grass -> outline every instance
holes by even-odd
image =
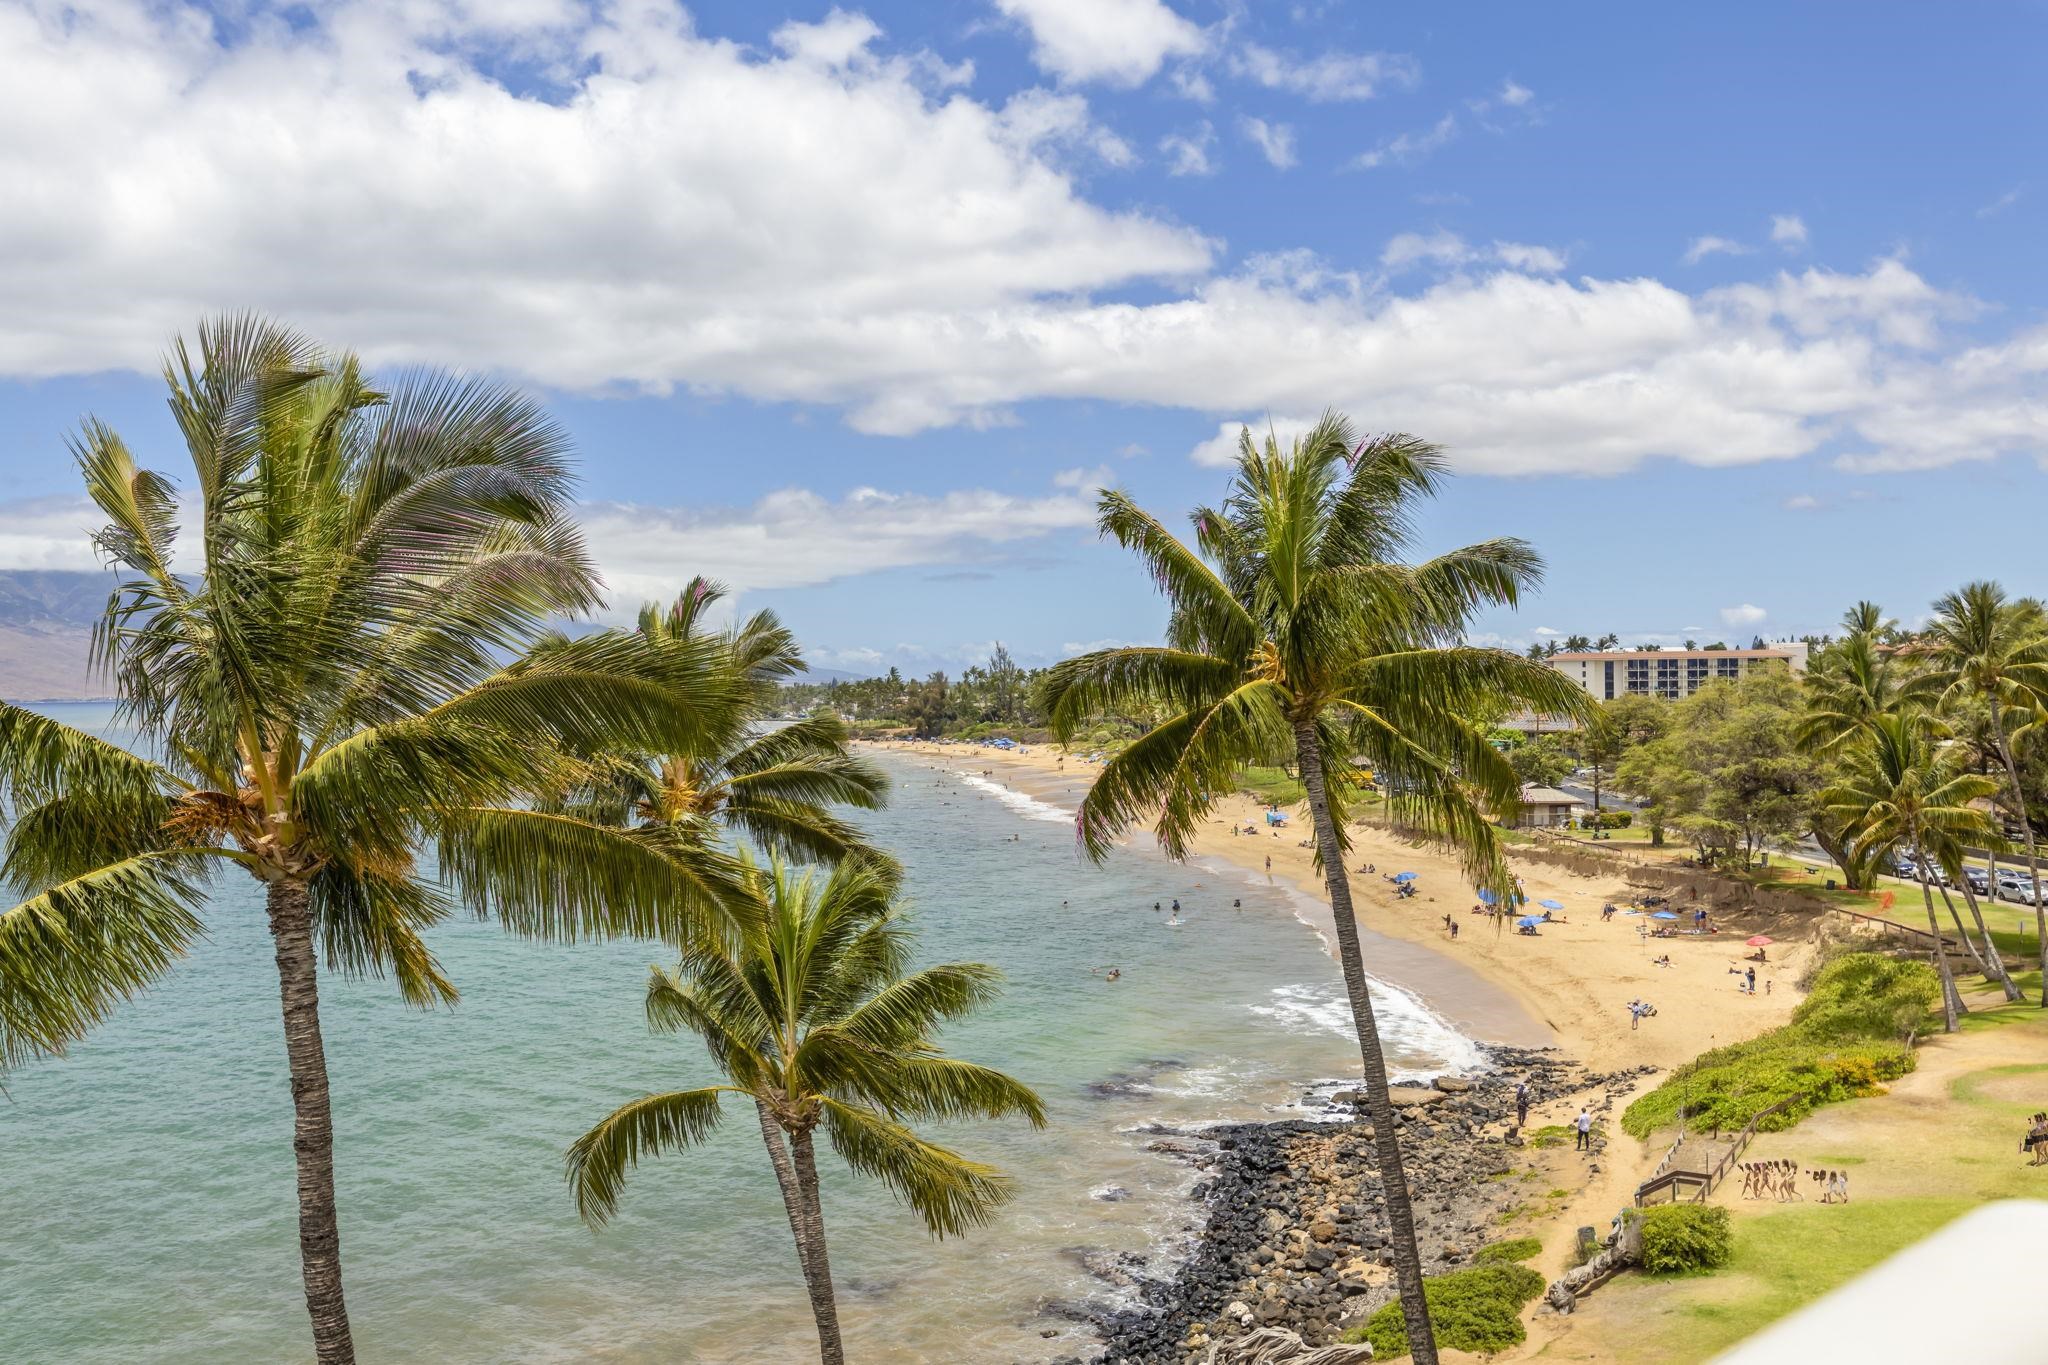
[[[1278,767],[1248,767],[1239,774],[1240,786],[1264,802],[1288,806],[1297,805],[1305,800],[1306,789],[1297,778]]]
[[[1628,1336],[1634,1358],[1673,1363],[1708,1359],[1757,1330],[1835,1288],[1975,1206],[1974,1199],[1932,1196],[1794,1209],[1740,1220],[1731,1259],[1723,1271],[1658,1293],[1646,1293],[1643,1282],[1619,1282],[1602,1293],[1613,1296],[1607,1312],[1628,1315]]]

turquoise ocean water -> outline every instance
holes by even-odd
[[[1310,924],[1318,907],[1230,869],[1176,866],[1136,848],[1097,868],[1076,857],[1069,813],[1028,793],[891,754],[896,799],[864,823],[904,861],[926,959],[990,961],[1008,974],[1004,1000],[947,1035],[953,1051],[1022,1076],[1049,1100],[1048,1130],[988,1124],[948,1132],[945,1139],[1014,1173],[1020,1193],[996,1227],[937,1244],[881,1188],[849,1179],[827,1154],[826,1216],[851,1356],[874,1362],[1032,1361],[1078,1349],[1081,1329],[1043,1311],[1048,1300],[1110,1293],[1079,1264],[1088,1249],[1171,1255],[1190,1235],[1189,1170],[1145,1150],[1141,1126],[1293,1113],[1305,1089],[1356,1075],[1337,972]],[[541,946],[512,939],[492,924],[452,922],[434,940],[464,999],[454,1011],[410,1011],[386,982],[323,980],[323,1017],[334,1088],[343,1246],[354,1331],[364,1361],[801,1361],[814,1342],[788,1233],[750,1114],[737,1109],[708,1147],[641,1167],[612,1226],[595,1235],[578,1222],[560,1172],[564,1145],[625,1097],[712,1078],[694,1039],[648,1037],[640,1010],[651,945]],[[0,1101],[0,1362],[291,1361],[310,1358],[296,1259],[290,1112],[273,969],[255,883],[230,878],[214,897],[207,940],[161,984],[67,1056],[9,1074]],[[1394,1063],[1418,1074],[1476,1064],[1475,1048],[1405,991],[1377,994]],[[74,725],[104,727],[106,708],[49,708]],[[1177,928],[1150,907],[1177,897],[1185,909]],[[1113,985],[1089,970],[1113,964],[1125,974]]]

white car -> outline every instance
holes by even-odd
[[[1999,896],[2007,900],[2030,905],[2035,904],[2035,889],[2031,879],[2025,878],[2009,881],[2001,877],[1999,889]],[[2043,893],[2048,895],[2048,879],[2044,879]]]

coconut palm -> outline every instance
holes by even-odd
[[[1965,770],[1960,752],[1943,744],[1940,726],[1928,713],[1917,709],[1875,717],[1849,754],[1841,777],[1821,794],[1824,807],[1862,842],[1891,854],[1902,851],[1911,855],[1917,870],[1943,988],[1945,1031],[1955,1032],[1963,1008],[1949,966],[1933,904],[1930,866],[1948,851],[1995,837],[1989,817],[1974,805],[1997,790],[1997,782]]]
[[[876,810],[886,799],[887,779],[877,768],[847,751],[848,729],[837,716],[824,714],[767,729],[757,724],[773,712],[780,682],[803,671],[801,654],[793,638],[770,611],[759,612],[721,634],[705,626],[705,611],[724,596],[723,586],[696,577],[667,610],[651,605],[641,610],[637,632],[656,649],[681,650],[686,661],[711,650],[723,656],[746,690],[742,708],[750,727],[708,734],[709,743],[687,752],[596,756],[575,778],[566,794],[548,808],[619,828],[667,829],[672,848],[705,847],[730,836],[744,837],[758,847],[801,860],[834,861],[857,851],[872,853],[858,830],[829,811],[834,804]]]
[[[1980,581],[1940,598],[1924,635],[1933,667],[1921,681],[1918,692],[1948,704],[1972,697],[1982,700],[1989,708],[1989,732],[2005,781],[1995,787],[2021,826],[2033,887],[2040,963],[2044,974],[2040,1005],[2048,1009],[2048,906],[2044,906],[2036,840],[2014,754],[2014,742],[2039,722],[2048,705],[2048,620],[2039,603],[2026,599],[2011,601],[1997,583]]]
[[[571,1145],[565,1166],[581,1215],[595,1227],[612,1217],[627,1173],[642,1159],[699,1143],[719,1124],[727,1094],[751,1102],[785,1206],[827,1365],[844,1360],[819,1192],[813,1135],[822,1126],[834,1148],[855,1172],[880,1179],[917,1213],[933,1237],[944,1237],[986,1224],[1012,1193],[1007,1176],[915,1135],[908,1122],[1019,1115],[1042,1127],[1044,1111],[1035,1093],[1002,1072],[944,1056],[931,1039],[934,1028],[993,999],[1000,974],[984,964],[954,963],[905,973],[912,942],[896,905],[896,869],[880,860],[854,856],[826,875],[774,862],[749,874],[764,909],[760,921],[735,940],[686,952],[679,970],[653,969],[645,999],[649,1025],[658,1032],[693,1031],[703,1039],[723,1082],[636,1099],[618,1108]]]
[[[405,1002],[428,1007],[457,997],[422,934],[461,902],[523,933],[560,939],[647,932],[683,940],[721,912],[722,887],[704,861],[687,871],[646,842],[607,830],[574,831],[521,804],[558,749],[707,746],[735,724],[722,664],[687,650],[655,651],[631,636],[541,641],[544,621],[592,607],[599,584],[565,511],[569,482],[564,434],[524,397],[491,384],[420,372],[380,393],[349,356],[323,356],[297,335],[257,318],[205,323],[195,355],[179,342],[166,369],[172,408],[193,466],[193,503],[182,508],[166,476],[140,468],[114,430],[88,419],[73,446],[88,492],[108,522],[95,541],[122,574],[97,633],[98,650],[145,752],[135,753],[16,707],[0,707],[0,804],[13,803],[1,877],[22,899],[0,915],[0,1064],[58,1053],[164,974],[200,933],[213,877],[237,867],[261,883],[274,948],[291,1091],[304,1285],[317,1358],[326,1365],[354,1359],[341,1270],[329,1084],[319,1022],[318,970],[392,976]],[[424,880],[415,859],[427,842],[437,843],[443,882]],[[198,543],[177,548],[181,514]]]
[[[1412,566],[1401,562],[1417,503],[1435,493],[1446,467],[1439,449],[1404,435],[1357,441],[1346,419],[1331,413],[1284,452],[1271,435],[1262,449],[1244,432],[1234,481],[1223,507],[1194,513],[1197,550],[1117,491],[1100,494],[1098,528],[1139,556],[1172,605],[1165,647],[1111,649],[1065,661],[1048,671],[1043,696],[1054,731],[1068,738],[1098,714],[1139,701],[1163,705],[1169,717],[1106,764],[1082,804],[1077,831],[1090,857],[1102,859],[1129,825],[1149,820],[1164,852],[1178,858],[1217,794],[1231,789],[1242,766],[1290,755],[1304,784],[1355,1024],[1409,1341],[1417,1362],[1435,1360],[1408,1193],[1345,867],[1345,815],[1355,787],[1328,777],[1329,766],[1354,758],[1372,767],[1393,815],[1417,834],[1456,847],[1473,882],[1508,897],[1513,885],[1491,817],[1519,814],[1520,783],[1476,719],[1506,704],[1585,719],[1591,707],[1586,695],[1547,665],[1460,643],[1468,615],[1481,604],[1510,603],[1541,574],[1539,558],[1519,540],[1486,541]]]

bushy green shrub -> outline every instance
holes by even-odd
[[[1534,1237],[1523,1237],[1499,1241],[1483,1247],[1472,1256],[1473,1264],[1509,1263],[1525,1261],[1539,1254],[1541,1250],[1541,1241]]]
[[[1596,815],[1590,813],[1583,821],[1585,827],[1599,829],[1616,829],[1629,828],[1633,822],[1633,813],[1625,811],[1603,811]]]
[[[1790,1128],[1821,1104],[1882,1093],[1883,1084],[1913,1070],[1917,1060],[1903,1038],[1924,1030],[1939,996],[1938,978],[1928,965],[1869,953],[1850,953],[1834,959],[1816,976],[1810,996],[1797,1008],[1791,1023],[1744,1042],[1710,1051],[1673,1071],[1666,1081],[1631,1104],[1622,1116],[1622,1129],[1640,1138],[1687,1118],[1694,1127],[1739,1129],[1764,1110],[1792,1100],[1758,1124],[1763,1132]]]
[[[1546,1283],[1539,1273],[1521,1265],[1496,1262],[1424,1279],[1423,1289],[1438,1344],[1442,1347],[1475,1352],[1497,1352],[1524,1341],[1526,1333],[1519,1316],[1523,1307],[1543,1292]],[[1344,1343],[1370,1342],[1376,1358],[1384,1359],[1408,1354],[1408,1343],[1399,1300],[1384,1305],[1362,1325],[1343,1334]]]
[[[1666,1204],[1642,1210],[1642,1266],[1647,1272],[1655,1274],[1687,1273],[1714,1270],[1726,1264],[1732,1255],[1732,1228],[1727,1208],[1702,1204]]]

